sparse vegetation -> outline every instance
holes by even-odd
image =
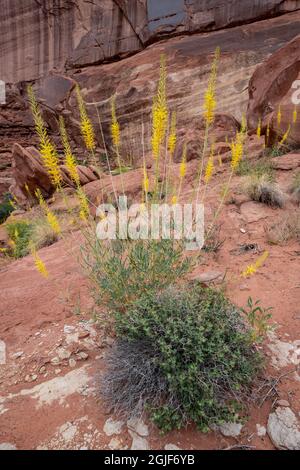
[[[271,244],[284,244],[292,240],[296,240],[300,241],[300,211],[298,210],[284,215],[279,221],[270,225],[265,226],[265,230],[268,241]]]
[[[274,158],[279,157],[288,153],[292,150],[291,149],[288,145],[283,145],[277,144],[279,145],[274,145],[274,146],[266,150],[265,152],[269,157]]]
[[[15,258],[20,258],[27,255],[29,252],[29,245],[30,239],[32,232],[32,223],[24,220],[18,220],[20,221],[12,222],[6,224],[6,229],[10,238],[11,249],[12,251],[12,256]]]
[[[202,287],[198,283],[189,287],[183,285],[181,289],[171,287],[159,293],[150,292],[133,304],[126,313],[120,312],[115,313],[117,334],[118,338],[115,346],[109,354],[107,370],[104,377],[102,391],[108,403],[118,413],[133,414],[147,409],[152,419],[163,432],[182,427],[193,420],[202,431],[208,431],[211,425],[237,420],[237,412],[241,410],[247,401],[253,381],[257,375],[262,364],[260,355],[253,345],[253,330],[246,322],[239,309],[226,299],[223,293],[213,289]]]
[[[45,217],[39,217],[33,221],[31,237],[30,238],[33,244],[37,250],[47,246],[49,246],[56,242],[59,238],[58,233],[51,226],[48,221]]]
[[[53,228],[49,223],[48,219],[44,216],[38,216],[29,221],[27,220],[18,220],[14,222],[7,223],[5,227],[10,238],[11,255],[15,258],[20,258],[28,255],[33,248],[37,250],[44,247],[49,246],[57,241],[59,237],[58,233]]]
[[[212,253],[217,253],[225,242],[225,239],[221,237],[221,226],[220,224],[216,224],[211,228],[213,229],[208,228],[206,229],[204,239],[205,239],[204,244],[202,248],[205,252]]]
[[[3,202],[1,203],[0,204],[0,225],[5,222],[5,221],[14,210],[13,200],[12,196],[8,193],[6,193],[3,198]]]
[[[113,240],[107,243],[97,239],[93,233],[86,237],[86,245],[82,248],[83,263],[96,287],[95,291],[96,299],[111,310],[125,311],[131,304],[144,295],[164,288],[178,280],[181,280],[190,269],[192,264],[192,259],[183,256],[184,248],[183,242],[171,240]]]
[[[250,296],[248,299],[246,308],[242,310],[248,320],[250,324],[253,329],[252,335],[254,341],[262,341],[264,338],[267,332],[273,329],[273,325],[270,325],[270,321],[272,317],[271,311],[272,307],[266,308],[260,307],[260,299],[255,302]]]
[[[254,201],[260,202],[272,207],[278,207],[283,208],[285,201],[285,197],[283,193],[277,186],[274,182],[270,181],[267,175],[258,176],[252,175],[247,177],[245,184],[244,190],[247,195]]]
[[[270,158],[261,158],[257,161],[253,161],[246,159],[242,160],[239,165],[236,172],[240,176],[251,176],[260,178],[264,176],[268,180],[271,182],[274,181],[274,171],[272,167]]]

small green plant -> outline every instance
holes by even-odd
[[[126,313],[122,312],[115,312],[117,340],[107,359],[108,366],[102,382],[102,392],[105,399],[116,412],[132,415],[147,410],[155,424],[164,432],[180,427],[194,421],[200,430],[207,431],[212,426],[237,419],[237,412],[241,410],[251,392],[251,386],[262,365],[261,357],[253,344],[253,330],[243,317],[240,309],[236,307],[218,290],[203,287],[198,283],[175,287],[171,287],[159,293],[151,292],[133,303]]]
[[[263,340],[266,335],[266,333],[274,328],[274,326],[269,324],[272,317],[271,310],[273,309],[272,307],[264,308],[260,306],[260,299],[253,303],[253,300],[250,296],[248,299],[246,308],[242,310],[253,329],[252,335],[253,341],[259,342]]]
[[[181,279],[191,269],[192,259],[184,256],[184,241],[168,240],[112,240],[106,243],[98,239],[93,234],[86,237],[86,243],[82,250],[83,264],[88,270],[90,276],[96,288],[95,292],[97,301],[113,310],[125,311],[128,306],[147,293],[156,292]]]
[[[20,258],[26,256],[29,252],[29,245],[30,239],[32,232],[32,224],[27,221],[23,220],[18,220],[20,221],[12,222],[6,225],[6,229],[11,240],[12,252],[13,257]]]
[[[236,172],[240,176],[244,176],[263,177],[271,182],[274,181],[274,171],[272,167],[270,158],[262,158],[254,162],[250,160],[245,159],[240,162]]]
[[[0,224],[4,223],[5,221],[14,210],[14,204],[13,206],[12,196],[8,193],[6,193],[3,198],[3,202],[1,203],[0,204]]]
[[[9,236],[10,237],[11,253],[13,257],[18,258],[26,256],[30,251],[30,246],[34,247],[35,251],[44,247],[49,246],[57,241],[59,237],[57,233],[53,229],[47,220],[44,216],[34,217],[30,222],[26,220],[19,220],[15,222],[7,223],[5,226]]]

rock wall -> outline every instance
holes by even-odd
[[[268,57],[295,37],[300,30],[300,12],[295,12],[272,19],[206,34],[196,34],[189,36],[172,38],[167,41],[154,44],[138,54],[118,62],[85,68],[72,76],[80,84],[92,119],[97,124],[96,105],[99,110],[106,135],[109,136],[110,113],[110,99],[115,93],[117,111],[123,134],[124,152],[139,155],[141,148],[141,121],[145,123],[145,142],[149,142],[151,105],[157,84],[160,53],[166,53],[168,70],[167,87],[169,109],[177,111],[179,128],[187,129],[198,128],[203,110],[203,95],[207,82],[214,51],[217,46],[221,46],[221,57],[217,82],[217,112],[230,114],[240,121],[243,113],[246,113],[249,96],[248,83],[256,68]],[[77,116],[77,103],[72,93],[68,99],[67,106],[73,116]]]
[[[240,120],[247,107],[249,94],[248,83],[256,68],[278,50],[295,38],[300,30],[300,0],[92,0],[1,0],[0,19],[0,80],[6,81],[6,104],[0,104],[0,189],[3,193],[12,183],[10,166],[12,145],[16,142],[26,147],[36,145],[33,123],[26,99],[26,84],[32,80],[38,98],[43,104],[44,117],[55,142],[59,145],[56,119],[61,112],[65,116],[75,152],[84,157],[80,135],[76,100],[73,91],[75,81],[80,84],[90,114],[97,127],[96,105],[100,113],[106,138],[109,145],[110,99],[115,93],[118,118],[121,124],[124,155],[139,158],[141,150],[141,122],[145,124],[145,143],[149,142],[151,105],[157,82],[160,53],[167,54],[168,76],[167,90],[170,109],[177,111],[180,137],[188,130],[192,140],[201,136],[202,99],[214,50],[220,45],[222,53],[218,75],[217,90],[218,112]],[[104,147],[98,131],[99,149]],[[263,75],[268,73],[268,63],[264,67]],[[275,89],[274,104],[278,101]]]
[[[133,54],[145,48],[148,44],[173,35],[207,32],[256,21],[300,9],[300,0],[162,0],[46,0],[1,0],[0,19],[0,79],[12,83],[40,78],[52,70],[63,71],[70,68],[98,64]]]

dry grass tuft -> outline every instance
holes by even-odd
[[[39,217],[41,218],[36,218],[33,222],[32,232],[31,236],[31,240],[33,244],[37,250],[41,249],[41,248],[49,246],[58,241],[59,237],[58,233],[55,231],[53,229],[45,217]]]
[[[277,222],[269,226],[266,226],[265,229],[266,235],[269,243],[274,244],[284,244],[291,240],[296,240],[300,241],[300,211],[287,213]]]
[[[267,175],[255,176],[257,175],[251,175],[246,179],[244,191],[253,201],[260,202],[272,207],[278,207],[283,208],[285,201],[285,196],[283,192],[279,189],[277,185],[270,180]]]

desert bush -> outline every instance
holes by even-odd
[[[264,175],[260,176],[256,176],[252,175],[252,176],[247,177],[245,184],[244,191],[252,200],[263,203],[272,207],[283,207],[285,201],[285,197],[281,190],[277,187],[275,183],[271,182],[268,177]]]
[[[296,201],[300,203],[300,171],[298,171],[293,177],[292,183],[290,187],[290,191]]]
[[[147,293],[158,291],[179,280],[191,269],[192,259],[184,256],[184,246],[183,241],[169,240],[115,240],[105,243],[98,239],[94,233],[89,233],[86,237],[86,242],[82,249],[82,257],[83,263],[96,287],[95,292],[96,298],[101,304],[105,304],[110,310],[117,310],[124,311],[132,303]]]
[[[12,198],[9,193],[8,193],[4,195],[3,201],[4,202],[0,203],[0,224],[4,223],[14,209],[12,202]]]
[[[226,299],[222,292],[195,284],[191,286],[183,286],[179,289],[171,287],[158,294],[151,292],[138,300],[125,312],[116,312],[117,347],[109,353],[109,364],[103,380],[106,388],[105,394],[114,410],[130,414],[144,407],[149,411],[151,419],[164,431],[181,427],[192,421],[196,423],[199,429],[206,431],[212,425],[235,420],[237,412],[246,401],[253,381],[262,365],[261,358],[254,347],[252,339],[252,328],[246,323],[239,309]],[[151,385],[144,389],[142,394],[134,393],[135,384],[141,389],[146,382]]]
[[[24,220],[13,222],[6,224],[6,229],[12,243],[12,255],[16,258],[20,258],[26,256],[29,252],[29,245],[30,239],[32,232],[32,224]]]
[[[57,233],[53,229],[44,216],[40,216],[32,219],[30,222],[26,220],[20,220],[15,222],[7,223],[5,226],[11,241],[12,252],[11,252],[13,257],[18,258],[26,256],[31,251],[31,247],[37,250],[44,247],[49,246],[57,241],[59,237]]]
[[[36,250],[40,249],[44,247],[49,246],[58,241],[59,237],[58,233],[53,230],[53,229],[45,217],[40,217],[33,220],[32,226],[31,240]]]
[[[284,215],[279,221],[270,225],[265,226],[265,230],[267,238],[269,243],[274,244],[282,244],[286,243],[291,240],[296,240],[300,241],[300,214],[299,209],[298,211],[294,211]]]
[[[160,407],[161,403],[172,400],[168,387],[168,383],[159,366],[160,356],[159,352],[153,349],[152,345],[147,338],[130,341],[126,339],[119,338],[107,353],[105,358],[106,366],[106,371],[102,376],[100,382],[101,395],[107,405],[113,408],[115,415],[127,418],[133,416],[141,416],[144,412],[148,405],[154,408]]]

